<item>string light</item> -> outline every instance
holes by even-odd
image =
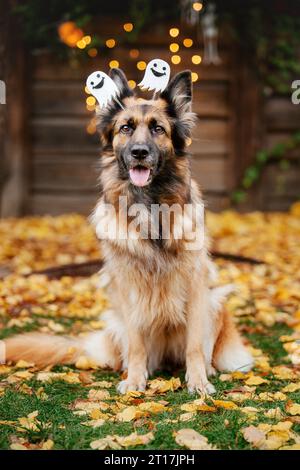
[[[136,86],[136,82],[133,80],[129,80],[128,83],[130,87],[130,88],[134,89]]]
[[[202,60],[201,56],[197,55],[193,55],[191,61],[192,59],[192,63],[196,65],[199,65],[200,64]]]
[[[188,48],[192,46],[193,44],[193,40],[189,38],[185,38],[183,41],[183,45]]]
[[[134,26],[132,23],[126,23],[123,25],[123,29],[127,32],[131,32],[133,30]]]
[[[171,43],[169,47],[170,51],[174,53],[178,52],[179,48],[179,45],[176,43]]]
[[[86,46],[86,44],[84,40],[82,39],[78,41],[77,40],[76,46],[80,49],[84,49]]]
[[[94,106],[95,106],[96,102],[95,98],[92,96],[88,96],[86,99],[86,104],[91,107]]]
[[[88,50],[88,55],[93,58],[97,56],[98,52],[96,48],[92,48]]]
[[[146,64],[147,66],[146,62],[142,61],[139,61],[136,66],[137,66],[138,70],[142,70],[141,71],[146,69]]]
[[[115,39],[111,39],[113,38],[106,40],[106,43],[105,43],[108,48],[114,48],[116,46],[116,42]]]
[[[203,6],[204,5],[200,2],[194,2],[193,5],[193,9],[198,12],[202,10]]]
[[[137,59],[138,58],[140,53],[138,49],[131,49],[129,52],[129,56],[133,59]]]
[[[109,63],[109,67],[112,68],[118,68],[119,66],[119,62],[116,60],[111,60]]]
[[[171,58],[172,63],[176,65],[178,65],[181,61],[181,57],[178,55],[173,55]]]
[[[169,34],[170,36],[175,38],[176,37],[179,35],[179,29],[177,28],[172,28],[169,30]]]
[[[86,85],[84,89],[86,94],[90,95],[91,94]]]
[[[84,44],[88,45],[90,44],[92,39],[91,40],[91,36],[87,35],[88,36],[85,36],[81,39],[86,43]]]
[[[88,134],[92,135],[95,134],[97,129],[96,128],[96,121],[93,117],[89,123],[86,128]]]
[[[197,81],[199,77],[197,73],[196,72],[192,72],[191,76],[192,78],[192,82],[196,82]]]

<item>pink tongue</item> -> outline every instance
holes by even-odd
[[[140,187],[145,186],[148,180],[150,173],[150,169],[144,168],[131,168],[129,172],[131,180],[133,184]]]

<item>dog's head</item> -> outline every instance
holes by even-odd
[[[99,130],[105,150],[112,150],[117,162],[119,170],[119,178],[123,180],[129,180],[132,185],[140,187],[149,186],[163,174],[167,167],[175,163],[175,160],[185,155],[186,140],[189,139],[195,116],[191,111],[192,89],[191,74],[188,70],[181,72],[174,76],[166,89],[154,100],[146,100],[136,97],[131,89],[123,72],[119,69],[111,69],[111,76],[120,90],[119,100],[123,103],[124,109],[114,102],[110,107],[99,112]]]

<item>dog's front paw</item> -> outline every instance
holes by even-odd
[[[117,389],[120,394],[124,394],[130,391],[144,391],[146,387],[146,377],[144,376],[140,376],[142,377],[132,378],[133,379],[127,378],[128,379],[122,381],[118,384]]]
[[[187,387],[190,394],[191,393],[197,393],[201,395],[210,395],[215,393],[216,391],[215,387],[209,382],[206,380],[202,380],[199,376],[186,374]]]

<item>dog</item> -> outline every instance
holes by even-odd
[[[119,90],[119,102],[98,111],[98,126],[102,142],[100,181],[100,198],[91,218],[100,241],[104,262],[102,277],[109,280],[107,288],[112,308],[100,317],[107,323],[104,329],[79,339],[31,333],[9,338],[5,341],[8,360],[28,359],[41,366],[57,363],[73,363],[82,353],[94,360],[100,367],[127,371],[127,377],[118,384],[119,393],[145,390],[148,375],[167,364],[186,367],[186,379],[188,391],[203,394],[215,393],[214,387],[207,378],[217,371],[249,371],[253,362],[229,314],[221,305],[231,287],[212,287],[215,276],[215,268],[209,256],[209,240],[203,225],[197,229],[195,216],[188,214],[170,218],[170,233],[168,237],[162,237],[163,228],[161,213],[151,237],[145,227],[137,234],[136,222],[129,210],[136,203],[141,209],[138,218],[139,224],[149,219],[151,205],[168,208],[175,206],[180,209],[187,205],[193,207],[203,204],[201,192],[191,176],[189,160],[186,149],[196,117],[192,110],[192,84],[190,71],[182,71],[174,76],[165,90],[153,100],[137,98],[129,86],[125,74],[119,69],[112,69],[110,75]],[[191,249],[189,232],[203,231],[200,243]],[[188,233],[178,237],[183,221],[188,227]],[[114,236],[115,228],[126,232],[126,236]],[[115,209],[110,213],[105,213],[105,206]],[[119,200],[126,201],[127,207],[122,206]]]

